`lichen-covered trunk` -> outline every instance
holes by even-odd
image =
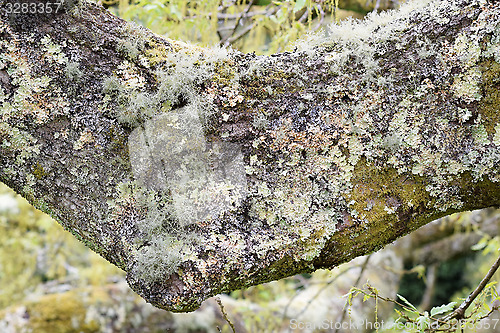
[[[228,50],[201,48],[165,39],[117,18],[99,6],[84,2],[49,12],[12,12],[12,0],[0,0],[0,179],[57,220],[92,249],[126,271],[129,285],[149,302],[172,311],[191,311],[211,295],[335,265],[375,250],[430,221],[453,212],[500,205],[500,5],[495,1],[412,1],[399,11],[369,16],[364,22],[347,22],[298,44],[294,51],[265,57]]]

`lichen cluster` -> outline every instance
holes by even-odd
[[[129,137],[129,149],[131,165],[135,180],[143,189],[170,196],[171,200],[166,207],[158,208],[155,201],[147,201],[148,217],[137,224],[146,241],[139,251],[137,269],[145,279],[153,280],[172,274],[181,260],[182,254],[186,251],[182,245],[189,246],[189,238],[195,239],[194,235],[185,231],[187,227],[197,222],[213,219],[224,213],[232,211],[239,207],[246,194],[246,181],[242,156],[237,145],[229,143],[218,142],[207,143],[197,110],[190,105],[179,110],[154,117],[146,122],[143,127],[136,128]],[[149,269],[156,266],[159,269]]]
[[[203,278],[211,265],[238,266],[243,251],[252,251],[263,262],[273,253],[299,263],[297,270],[313,269],[315,262],[332,238],[351,228],[358,230],[337,246],[346,258],[356,252],[346,244],[356,241],[374,249],[441,214],[470,207],[466,193],[468,184],[483,180],[488,184],[498,182],[498,126],[485,121],[486,114],[477,107],[483,100],[483,87],[488,85],[483,67],[485,61],[496,61],[498,27],[486,26],[486,22],[497,22],[498,9],[488,11],[488,17],[478,17],[470,27],[457,34],[440,36],[412,31],[418,16],[422,30],[425,25],[442,26],[449,24],[449,15],[476,17],[481,4],[470,4],[467,12],[461,2],[413,1],[399,11],[370,15],[363,21],[347,21],[298,44],[296,53],[274,57],[247,56],[245,65],[235,69],[233,59],[243,56],[217,49],[203,50],[179,44],[175,53],[142,46],[148,43],[123,43],[122,49],[129,57],[103,85],[107,106],[121,122],[136,129],[128,141],[135,178],[143,188],[168,194],[168,213],[157,213],[158,201],[145,201],[149,213],[137,226],[147,241],[138,247],[136,273],[149,282],[163,279],[173,273],[177,262],[192,262]],[[246,178],[244,196],[236,200],[231,199],[231,189],[210,186],[205,169],[207,162],[198,151],[187,164],[171,156],[185,156],[186,144],[205,146],[220,141],[237,145],[242,152]],[[244,211],[251,224],[221,232],[217,230]],[[175,133],[181,126],[175,124],[184,114],[196,121],[180,136]],[[185,286],[195,285],[199,277],[186,272],[179,276]],[[141,76],[136,68],[137,62],[155,71],[153,79]],[[224,263],[211,262],[200,254],[219,251]],[[242,242],[248,229],[258,235],[250,249]],[[219,196],[223,202],[238,202],[235,208],[208,205],[207,197],[218,203]],[[147,158],[166,163],[160,167],[151,167]],[[185,226],[203,227],[194,236]],[[176,231],[165,227],[165,222],[173,219]],[[286,252],[294,244],[300,244],[300,251]],[[408,61],[402,65],[390,52]],[[149,158],[143,147],[154,149]],[[148,271],[148,263],[161,263]],[[246,126],[247,136],[241,136],[242,126]],[[166,171],[177,176],[157,176]],[[137,60],[143,52],[148,58]],[[379,233],[378,239],[366,238]],[[464,154],[465,147],[475,147]],[[163,155],[154,155],[163,148]]]
[[[72,216],[71,230],[79,237],[106,245],[93,247],[128,271],[129,284],[154,304],[176,310],[194,309],[205,295],[333,265],[377,248],[443,214],[498,202],[500,127],[497,90],[500,8],[488,2],[469,0],[410,2],[399,11],[369,15],[364,21],[346,21],[297,44],[296,51],[265,57],[218,48],[201,48],[160,38],[138,27],[102,14],[110,33],[90,32],[82,38],[89,44],[81,48],[91,60],[76,56],[78,48],[72,39],[80,31],[72,26],[60,30],[72,37],[55,38],[55,33],[23,37],[23,45],[13,37],[0,40],[0,81],[7,75],[9,82],[0,89],[2,153],[16,164],[3,164],[2,177],[21,184],[23,194],[38,198],[38,205],[47,211],[57,206],[56,199],[64,203],[58,216]],[[32,44],[38,47],[31,51],[44,65],[31,64],[18,50]],[[60,166],[53,159],[38,158],[42,152],[51,156],[66,154]],[[93,16],[83,11],[72,24],[91,21]],[[0,25],[0,33],[15,36],[6,24]],[[42,190],[49,179],[58,190]],[[100,13],[96,6],[85,8]],[[30,164],[28,170],[15,168]]]

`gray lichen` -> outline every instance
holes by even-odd
[[[497,57],[500,8],[495,2],[467,0],[437,1],[410,2],[399,11],[370,15],[365,21],[348,21],[297,45],[297,51],[262,58],[219,48],[205,49],[161,38],[139,28],[123,23],[92,4],[76,18],[55,21],[54,33],[39,32],[31,21],[10,25],[2,18],[0,33],[10,37],[0,40],[0,78],[9,77],[1,92],[2,179],[54,216],[97,251],[128,271],[128,281],[134,289],[154,305],[176,311],[191,311],[208,295],[330,266],[376,249],[444,213],[499,204],[500,123],[497,85],[500,68]],[[67,74],[71,59],[80,59],[81,94],[68,99]],[[74,27],[97,23],[105,27],[81,36]],[[33,34],[23,34],[26,26]]]

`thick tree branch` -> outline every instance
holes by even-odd
[[[7,13],[12,0],[0,0],[0,179],[58,221],[91,248],[126,271],[130,286],[153,305],[175,311],[191,311],[210,295],[335,265],[375,250],[430,221],[453,212],[500,205],[500,123],[498,90],[500,65],[500,5],[494,1],[414,1],[400,11],[371,16],[364,22],[332,27],[326,36],[317,36],[298,46],[296,51],[263,57],[221,49],[204,49],[162,38],[117,18],[101,7],[87,3],[49,14]]]

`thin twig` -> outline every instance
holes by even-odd
[[[302,23],[308,18],[309,14],[309,8],[306,8],[305,12],[302,15],[299,19],[298,22],[301,23]]]
[[[250,0],[249,3],[244,11],[239,14],[237,20],[231,33],[219,43],[225,45],[228,39],[235,34],[237,30],[242,18],[249,12],[255,1],[256,0]]]
[[[111,6],[116,4],[120,1],[118,0],[99,0],[98,3],[102,5],[105,4],[103,5]]]
[[[357,288],[361,280],[363,274],[366,269],[368,263],[371,256],[371,254],[367,256],[364,262],[361,267],[361,270],[353,287]],[[342,315],[340,319],[339,323],[342,324],[345,318],[346,312],[347,314],[348,300],[346,300],[346,303],[342,312]],[[337,327],[336,325],[334,333],[338,332],[337,331]]]
[[[324,21],[325,15],[325,13],[320,4],[317,4],[317,11],[319,12],[320,16],[319,21],[317,25],[313,30],[313,31],[317,31],[322,25]]]
[[[217,15],[218,20],[219,19],[219,15],[223,15],[222,12],[224,11],[232,5],[234,5],[236,1],[234,0],[227,4],[226,5],[222,5],[218,7],[216,13],[215,11],[215,15]],[[203,18],[210,17],[214,14],[213,12],[212,12],[207,13],[202,15],[196,15],[183,17],[182,21],[183,20],[193,19],[192,20]]]
[[[227,314],[222,303],[221,299],[219,297],[215,297],[216,301],[218,304],[220,309],[223,316],[223,317],[232,329],[233,333],[236,333],[233,323],[228,319]],[[219,330],[220,332],[220,329]]]
[[[221,13],[217,14],[218,21],[219,20],[235,20],[239,18],[239,17],[243,18],[247,18],[252,17],[258,15],[265,15],[267,11],[263,10],[259,10],[261,11],[256,11],[248,12],[245,14],[233,14]]]
[[[236,36],[229,38],[228,37],[222,45],[221,45],[228,46],[234,43],[242,38],[246,35],[254,28],[254,24],[252,22],[252,24],[248,26],[244,29]]]
[[[234,43],[242,38],[246,35],[254,28],[255,24],[254,22],[242,30],[239,34],[233,37],[229,38],[228,38],[223,45],[221,41],[221,45],[226,46],[228,46]],[[275,14],[280,7],[275,7],[270,10],[266,11],[266,16],[269,16]]]
[[[449,315],[442,319],[448,320],[453,319],[457,319],[459,320],[464,318],[465,312],[477,297],[481,293],[492,277],[497,270],[500,266],[500,255],[496,260],[480,283],[476,288],[459,307],[455,310]]]

